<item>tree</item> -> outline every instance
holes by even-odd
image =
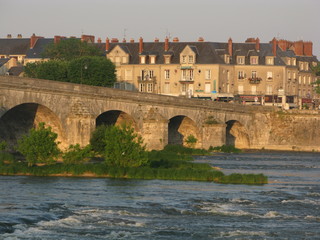
[[[103,155],[105,151],[106,142],[105,139],[105,133],[107,126],[105,125],[100,125],[93,131],[90,140],[90,144],[93,151],[99,154]]]
[[[29,63],[26,65],[24,70],[27,77],[35,78],[52,80],[61,81],[67,82],[68,80],[67,76],[68,68],[68,62],[59,60],[51,60],[49,61],[41,62]]]
[[[116,80],[115,69],[115,65],[108,59],[104,57],[96,57],[98,56],[90,57],[82,57],[71,60],[69,64],[68,71],[68,77],[70,82],[90,85],[99,86],[113,86],[113,84]]]
[[[315,92],[318,94],[320,94],[320,76],[319,78],[320,74],[320,64],[318,61],[318,64],[316,66],[312,67],[312,70],[314,73],[318,78],[314,83],[315,88]]]
[[[193,148],[194,148],[197,142],[197,139],[194,135],[190,134],[186,139],[185,141],[188,147]]]
[[[148,162],[148,157],[144,147],[142,137],[135,133],[133,127],[125,125],[117,126],[110,125],[106,127],[105,132],[105,162],[109,165],[124,167],[138,167],[144,165]]]
[[[65,60],[69,61],[75,58],[77,58],[85,56],[103,56],[103,51],[98,48],[97,47],[79,39],[73,38],[69,38],[67,39],[63,39],[58,43],[52,43],[47,46],[44,50],[43,54],[41,55],[45,58],[56,59]]]
[[[28,166],[32,166],[38,163],[51,163],[55,161],[58,156],[60,152],[58,145],[56,141],[58,135],[51,131],[51,127],[46,128],[44,122],[40,122],[37,129],[35,128],[30,129],[29,133],[23,136],[18,140],[18,144],[17,149],[21,154],[25,156],[27,163],[28,161]]]

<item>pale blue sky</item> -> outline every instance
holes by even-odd
[[[115,37],[122,39],[125,31],[127,39],[133,38],[137,40],[141,36],[147,41],[153,41],[156,36],[162,41],[169,32],[172,37],[179,37],[180,41],[195,41],[201,36],[207,41],[226,42],[230,36],[234,42],[243,42],[249,37],[259,37],[262,42],[268,42],[274,37],[294,41],[298,40],[313,41],[313,54],[320,58],[320,35],[319,18],[320,0],[161,0],[157,1],[151,0],[0,0],[0,38],[6,37],[9,33],[15,36],[20,33],[25,37],[30,37],[33,33],[46,37],[53,37],[54,35],[79,36],[83,33],[101,37],[104,42],[106,37],[111,38]]]

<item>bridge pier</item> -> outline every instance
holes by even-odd
[[[207,149],[211,146],[213,147],[220,146],[226,144],[226,124],[204,124],[202,128],[202,148]]]

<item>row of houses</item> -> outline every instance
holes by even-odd
[[[137,42],[133,39],[120,41],[115,38],[107,39],[103,43],[100,38],[95,43],[95,36],[82,35],[81,40],[94,44],[104,51],[106,57],[116,65],[117,73],[117,80],[116,87],[128,90],[177,96],[205,98],[220,100],[226,100],[230,99],[248,104],[276,105],[289,108],[311,104],[318,99],[314,92],[315,75],[312,71],[312,67],[317,65],[318,61],[312,50],[312,42],[298,41],[293,42],[274,38],[269,43],[260,43],[259,38],[249,38],[243,43],[234,43],[231,38],[227,41],[222,43],[216,42],[208,42],[201,38],[193,42],[180,42],[178,38],[165,38],[162,43],[157,37],[153,42],[144,42],[142,37]],[[22,66],[29,62],[42,61],[41,52],[51,42],[57,43],[65,37],[43,38],[34,34],[29,38],[24,38],[20,36],[16,38],[8,37],[0,40],[0,60],[11,59]]]

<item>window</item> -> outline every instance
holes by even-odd
[[[307,61],[305,64],[305,70],[308,71],[309,69],[309,65]]]
[[[295,66],[296,66],[296,59],[294,57],[292,60],[292,65]]]
[[[120,57],[115,57],[115,62],[116,64],[120,64]]]
[[[181,84],[181,90],[184,94],[186,92],[187,88],[186,89],[186,84]]]
[[[182,71],[182,80],[193,81],[193,69],[185,69],[183,70]]]
[[[168,82],[166,82],[164,86],[164,93],[170,93],[170,83]]]
[[[139,83],[139,90],[140,92],[144,92],[145,90],[145,84],[143,83]]]
[[[287,65],[291,65],[291,59],[289,57],[287,60]]]
[[[182,63],[186,63],[186,56],[184,54],[182,57]]]
[[[142,70],[141,73],[141,79],[144,80],[151,80],[151,79],[154,75],[154,71],[152,70]]]
[[[225,56],[225,63],[228,64],[230,63],[230,56],[226,55]]]
[[[146,57],[144,56],[140,56],[140,62],[141,64],[145,64],[146,62]]]
[[[237,59],[237,64],[244,64],[245,63],[244,58],[243,56],[238,56]]]
[[[155,64],[156,58],[155,56],[150,56],[150,64]]]
[[[311,84],[311,77],[309,75],[308,79],[308,83]]]
[[[300,70],[304,70],[304,64],[301,62],[300,61],[299,66]]]
[[[165,79],[170,79],[170,70],[166,70],[164,71],[165,75]]]
[[[266,60],[268,61],[266,61],[267,65],[273,65],[274,63],[274,58],[272,57],[267,57],[267,59]]]
[[[152,83],[148,83],[147,86],[147,92],[153,92],[153,84]]]
[[[194,62],[194,58],[191,54],[189,57],[189,63],[193,63]]]
[[[306,84],[306,76],[303,76],[303,84]]]
[[[245,77],[244,71],[238,71],[238,77],[239,81],[240,79],[244,79]]]
[[[211,78],[211,70],[206,70],[205,73],[205,78],[206,80],[210,80]]]
[[[256,71],[252,71],[251,76],[252,79],[257,78],[257,72]]]
[[[165,64],[170,64],[170,56],[165,56]]]
[[[267,78],[268,80],[272,80],[273,76],[273,72],[268,71],[267,74]]]
[[[299,84],[301,84],[301,76],[298,77],[299,81]]]
[[[251,59],[251,64],[254,64],[252,65],[258,64],[258,57],[251,57],[250,61]]]
[[[292,72],[288,71],[288,80],[291,80],[291,73]]]
[[[205,83],[205,93],[210,93],[211,91],[211,84],[209,83]]]
[[[294,71],[293,75],[293,79],[296,80],[296,73]]]
[[[229,82],[230,78],[230,73],[228,69],[227,71],[227,79]]]

